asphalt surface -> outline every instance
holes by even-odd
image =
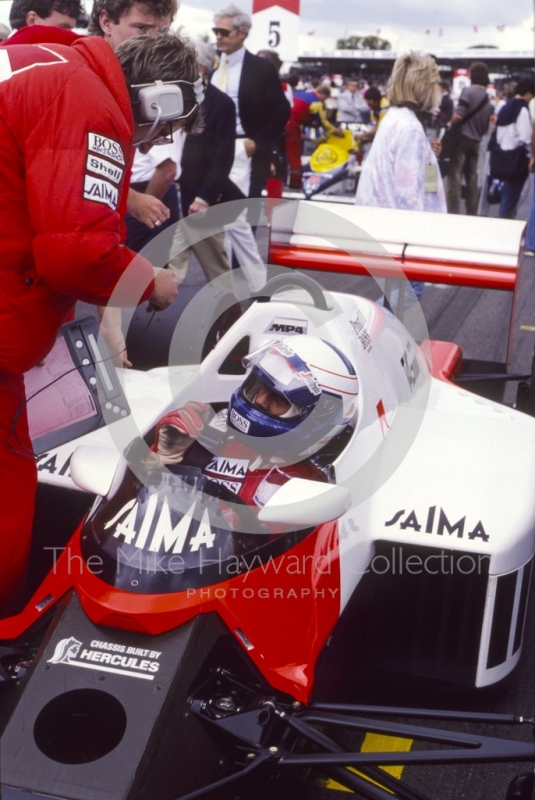
[[[532,586],[522,658],[514,674],[501,684],[490,689],[462,693],[448,688],[423,684],[413,685],[391,676],[385,677],[364,674],[359,676],[355,699],[365,703],[506,713],[529,714],[535,711],[535,686],[533,665],[535,657],[535,586]],[[512,297],[510,293],[459,287],[426,285],[422,306],[431,338],[456,342],[460,345],[466,358],[505,363],[511,317]],[[504,800],[508,783],[514,775],[530,769],[529,765],[493,764],[482,766],[406,768],[401,779],[433,800]],[[530,373],[535,341],[535,258],[522,257],[523,287],[513,323],[514,346],[510,372]],[[359,294],[375,299],[380,294],[377,285],[370,279],[312,271],[310,275],[328,289]],[[285,796],[285,789],[292,797],[307,800],[338,800],[339,791],[308,779],[304,782],[279,783],[266,791],[269,796]],[[454,730],[471,730],[532,742],[531,727],[501,729],[496,726],[467,726],[463,723],[442,723],[443,727]],[[203,286],[205,281],[202,271],[193,257],[183,291],[190,295]],[[531,177],[520,204],[518,218],[527,220],[531,195]],[[261,228],[256,232],[261,251],[267,253],[267,230]],[[515,401],[516,383],[507,387],[504,398],[510,405]],[[244,788],[239,797],[251,797]],[[497,208],[491,207],[490,216],[496,216]],[[510,496],[509,502],[514,505],[516,497]],[[462,457],[462,441],[459,446]]]

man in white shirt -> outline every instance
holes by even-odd
[[[232,99],[236,109],[236,134],[234,162],[229,177],[234,187],[234,193],[227,199],[236,200],[251,197],[260,197],[265,181],[269,177],[273,144],[281,137],[290,115],[290,108],[277,73],[272,63],[247,51],[244,44],[251,27],[251,18],[235,6],[229,5],[214,14],[214,31],[220,56],[220,62],[212,77],[212,83]],[[259,254],[251,228],[247,223],[244,211],[229,231],[232,248],[243,271],[251,291],[259,291],[265,282],[266,269]]]
[[[230,5],[214,14],[214,31],[220,56],[220,62],[212,77],[212,83],[227,94],[234,102],[236,109],[236,141],[235,177],[230,176],[244,195],[258,197],[270,172],[272,145],[279,139],[290,116],[290,104],[286,98],[278,75],[272,63],[247,51],[244,44],[251,27],[251,18],[235,6]],[[243,171],[250,174],[249,186]]]

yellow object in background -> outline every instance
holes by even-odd
[[[326,142],[320,144],[313,153],[310,159],[310,168],[315,172],[326,172],[341,166],[347,162],[349,152],[357,148],[350,130],[343,130],[344,136],[329,135]]]

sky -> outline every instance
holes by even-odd
[[[336,46],[337,39],[353,35],[378,35],[390,41],[393,50],[398,53],[411,49],[436,50],[464,49],[475,44],[491,44],[508,51],[534,50],[534,29],[533,0],[477,0],[450,0],[446,3],[438,0],[376,0],[360,3],[355,0],[301,0],[300,21],[299,52],[331,52]],[[228,0],[190,0],[181,4],[175,23],[183,26],[192,37],[211,35],[213,11],[227,4]],[[0,21],[7,22],[11,0],[0,0]],[[251,13],[252,0],[235,0],[236,5]],[[91,2],[85,4],[90,9]]]

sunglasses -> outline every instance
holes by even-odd
[[[227,29],[223,28],[215,27],[213,29],[212,27],[212,32],[217,36],[218,35],[222,37],[229,37],[232,32],[232,30]]]
[[[151,144],[157,146],[172,144],[174,141],[173,135],[175,131],[174,130],[172,122],[168,122],[157,137],[151,140]]]

